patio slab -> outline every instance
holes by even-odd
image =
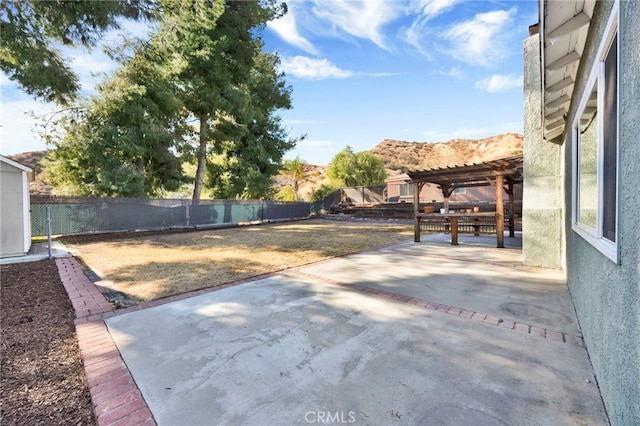
[[[422,298],[487,313],[507,303],[524,303],[526,308],[509,318],[530,319],[550,329],[579,335],[572,308],[566,306],[567,288],[556,272],[525,270],[481,262],[486,249],[478,249],[472,261],[459,258],[463,251],[431,253],[426,244],[409,243],[313,265],[198,296],[108,318],[105,323],[158,425],[246,424],[250,425],[336,423],[384,425],[407,424],[461,425],[532,424],[608,424],[585,347],[492,325],[394,299],[389,294],[412,294]],[[527,315],[528,307],[536,305],[553,307]],[[354,283],[371,292],[348,287]],[[374,293],[384,288],[388,296]],[[469,292],[476,285],[481,290]]]
[[[349,284],[356,284],[495,316],[501,319],[520,322],[569,334],[581,335],[563,272],[554,270],[522,267],[521,251],[517,249],[502,249],[464,245],[457,246],[433,244],[429,241],[421,243],[407,243],[394,246],[390,249],[364,253],[335,260],[328,264],[321,263],[304,269],[307,273]]]

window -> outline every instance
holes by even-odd
[[[399,185],[399,195],[402,196],[413,196],[414,192],[413,188],[413,184],[410,184],[404,183]]]
[[[574,195],[573,206],[573,230],[612,260],[618,262],[617,233],[617,203],[618,199],[617,176],[618,150],[618,49],[617,18],[618,12],[616,3],[591,73],[573,125],[573,145],[574,149],[573,174]]]

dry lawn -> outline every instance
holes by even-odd
[[[119,290],[137,301],[147,301],[275,272],[288,268],[411,239],[413,234],[411,225],[378,223],[344,222],[325,220],[309,220],[296,222],[195,232],[133,237],[73,244],[82,260],[94,271],[107,280],[112,282]]]

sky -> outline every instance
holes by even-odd
[[[277,52],[281,59],[281,67],[292,90],[293,108],[279,113],[291,136],[307,135],[285,158],[299,158],[311,164],[327,165],[336,153],[348,146],[357,152],[371,149],[385,138],[415,142],[440,142],[458,138],[479,139],[507,132],[523,133],[523,42],[528,36],[528,27],[538,21],[537,0],[287,0],[288,15],[268,24],[262,34],[266,50]],[[7,155],[27,151],[46,149],[46,145],[33,130],[35,122],[33,115],[48,119],[60,107],[35,101],[23,93],[4,75],[0,75],[1,103],[0,154]],[[84,94],[90,95],[95,84],[115,69],[115,65],[98,48],[90,52],[80,50],[65,52],[80,77]],[[146,30],[142,24],[125,24],[125,33],[140,34]],[[118,39],[119,34],[111,34],[104,39],[108,45]]]

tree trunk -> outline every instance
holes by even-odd
[[[208,114],[204,114],[199,117],[200,122],[199,143],[196,154],[197,162],[197,168],[196,177],[192,199],[192,205],[198,205],[200,200],[204,182],[206,169],[207,153]]]

